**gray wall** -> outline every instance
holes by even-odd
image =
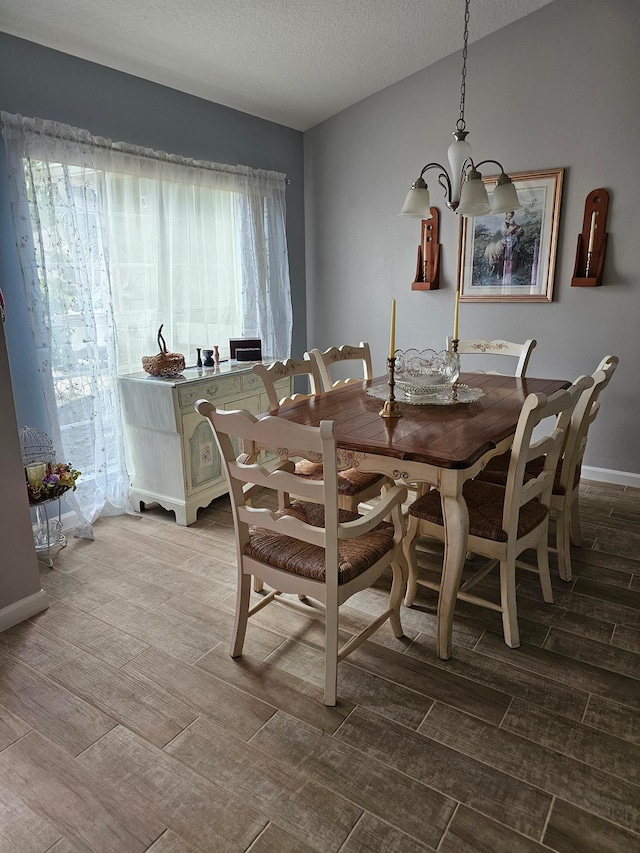
[[[20,446],[15,417],[7,359],[3,326],[0,321],[0,398],[3,402],[0,408],[0,464],[2,471],[2,480],[0,486],[0,517],[2,521],[2,533],[0,537],[0,611],[40,591],[40,581],[30,521],[28,499],[20,451]],[[46,598],[43,603],[46,607]]]
[[[638,139],[640,130],[640,4],[635,0],[559,0],[469,47],[466,120],[476,159],[496,158],[511,172],[564,167],[565,175],[553,303],[537,304],[463,303],[460,308],[460,337],[538,339],[529,375],[570,378],[593,371],[604,354],[619,354],[622,363],[603,399],[603,410],[590,435],[586,465],[640,474],[639,407],[640,300]],[[432,189],[432,201],[441,211],[441,291],[412,293],[420,221],[397,217],[408,188],[429,160],[444,161],[458,113],[460,52],[367,99],[305,133],[307,292],[309,346],[323,346],[369,339],[377,370],[382,372],[388,341],[390,299],[398,299],[397,346],[442,346],[452,327],[459,222]],[[597,186],[610,189],[609,238],[603,287],[589,289],[571,288],[577,236],[582,226],[585,196]]]
[[[87,129],[93,134],[199,159],[231,164],[239,164],[286,173],[293,183],[287,188],[287,228],[294,318],[293,355],[300,355],[306,347],[306,308],[304,256],[303,166],[302,133],[99,65],[97,65],[0,32],[0,109],[13,113],[55,120]],[[4,153],[0,148],[0,284],[8,303],[6,334],[19,423],[45,428],[43,402],[36,391],[35,368],[7,195]]]

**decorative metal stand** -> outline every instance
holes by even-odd
[[[403,416],[399,405],[395,399],[395,357],[388,357],[387,362],[389,396],[379,414],[383,418],[398,418]]]
[[[66,546],[67,542],[62,530],[60,497],[31,504],[35,511],[35,522],[33,530],[35,549],[38,555],[46,552],[46,561],[51,569],[53,566],[53,551],[57,552]],[[58,506],[57,519],[49,517],[49,505],[57,502]]]

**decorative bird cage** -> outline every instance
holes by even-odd
[[[21,451],[23,466],[26,468],[29,464],[42,462],[49,464],[53,464],[56,456],[53,441],[45,432],[29,427],[23,427],[19,433]]]

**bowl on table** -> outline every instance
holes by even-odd
[[[460,372],[460,364],[459,355],[448,350],[438,351],[431,349],[418,350],[413,348],[406,350],[395,350],[395,385],[409,398],[420,398],[433,396],[449,390],[458,379]]]

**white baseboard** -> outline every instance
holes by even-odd
[[[4,631],[13,626],[48,608],[49,604],[48,598],[46,592],[41,589],[38,592],[17,601],[12,604],[0,609],[0,632]]]
[[[634,488],[640,488],[640,474],[587,466],[583,466],[581,472],[581,479],[612,484],[627,486]]]

